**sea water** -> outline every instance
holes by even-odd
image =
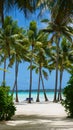
[[[27,91],[18,91],[18,98],[20,102],[23,101],[27,100],[25,99],[29,97],[29,92]],[[46,92],[47,97],[49,101],[53,101],[54,93],[55,92]],[[33,99],[33,101],[36,101],[37,95],[37,91],[33,91],[31,94],[31,96]],[[39,97],[40,101],[45,101],[44,95],[45,94],[41,91],[39,95],[41,95]],[[16,96],[16,95],[15,91],[13,95],[14,101]]]

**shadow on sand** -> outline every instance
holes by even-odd
[[[12,119],[12,120],[4,122],[0,122],[0,130],[73,130],[73,119],[69,119],[65,117],[60,117],[52,116],[46,117],[48,116],[33,115],[16,115],[18,116],[14,116]]]

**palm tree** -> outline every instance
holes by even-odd
[[[34,56],[33,58],[34,52],[34,48],[36,41],[37,30],[37,26],[35,21],[31,21],[33,22],[30,22],[30,24],[28,32],[28,36],[30,44],[30,50],[31,48],[30,55],[31,58],[30,63],[30,80],[29,93],[29,101],[27,102],[31,103],[31,98],[32,84],[32,70],[33,60]]]
[[[4,21],[4,24],[2,29],[1,27],[0,34],[1,32],[0,37],[0,46],[3,52],[2,51],[3,54],[2,55],[3,59],[2,57],[3,61],[5,61],[4,68],[5,71],[6,67],[6,59],[10,57],[10,47],[13,42],[12,40],[12,36],[15,32],[16,28],[15,29],[16,25],[16,22],[13,22],[12,18],[10,17],[6,17]],[[4,82],[5,80],[5,73],[4,71],[3,80]]]
[[[13,1],[7,0],[0,0],[0,15],[2,27],[3,29],[4,23],[5,12],[7,12],[11,9],[13,5]],[[4,61],[4,70],[7,68],[6,67],[6,58]],[[3,81],[5,81],[5,73],[7,72],[4,71],[3,74]]]
[[[27,57],[27,54],[26,56],[27,51],[27,47],[26,43],[28,43],[27,39],[25,35],[25,30],[23,30],[23,29],[18,27],[17,30],[16,34],[17,33],[16,35],[15,33],[12,37],[14,41],[14,44],[13,48],[11,48],[13,52],[10,58],[10,62],[9,66],[12,66],[15,62],[15,79],[13,89],[13,93],[14,92],[14,89],[16,89],[16,102],[20,101],[18,99],[18,77],[19,67],[19,63],[23,62],[21,61],[25,59],[26,61]],[[12,96],[13,94],[12,92]]]
[[[57,52],[56,67],[56,75],[55,90],[54,101],[56,101],[57,90],[58,74],[58,62],[59,56],[58,58],[59,54],[58,56],[59,52],[59,48],[60,36],[63,35],[67,37],[67,39],[69,39],[72,43],[71,35],[73,35],[73,30],[71,26],[70,27],[69,23],[72,23],[71,17],[73,17],[73,2],[72,0],[68,1],[70,0],[61,0],[63,1],[57,0],[52,0],[50,1],[46,0],[40,1],[42,0],[37,0],[37,2],[36,2],[38,6],[43,7],[39,9],[41,9],[45,8],[45,10],[47,6],[51,11],[51,22],[50,20],[48,28],[43,30],[44,32],[53,33],[54,33],[55,37],[56,35]],[[46,19],[45,21],[47,21]]]
[[[71,62],[69,61],[68,56],[70,54],[71,50],[71,44],[68,40],[67,41],[65,37],[63,37],[60,43],[59,54],[58,67],[60,74],[59,84],[58,93],[57,101],[60,101],[62,98],[62,82],[64,70],[68,71],[69,73],[69,71],[72,66]],[[50,60],[51,64],[48,66],[52,69],[55,69],[56,59],[57,55],[56,54],[56,46],[52,46],[52,50],[53,48],[51,55],[50,56]]]
[[[59,63],[58,67],[60,71],[60,81],[58,95],[58,101],[62,99],[62,94],[61,96],[62,88],[62,81],[64,69],[65,70],[69,71],[67,70],[72,66],[68,58],[68,57],[70,50],[71,43],[67,40],[64,38],[63,38],[61,42],[61,44],[59,54]]]
[[[53,38],[55,38],[55,41],[57,46],[57,50],[56,54],[57,52],[56,65],[56,75],[55,90],[54,101],[58,100],[57,99],[57,89],[58,75],[58,66],[59,52],[59,43],[62,35],[63,35],[69,40],[72,42],[72,37],[70,36],[73,36],[73,30],[70,24],[68,23],[71,23],[71,18],[70,11],[68,15],[65,13],[69,12],[66,10],[68,9],[67,7],[64,11],[64,8],[59,7],[57,14],[55,10],[55,14],[54,15],[54,11],[51,16],[51,20],[48,24],[48,25],[47,29],[43,29],[44,32],[52,33],[53,34]],[[61,11],[62,9],[63,13],[62,15]],[[56,4],[55,8],[57,6]]]
[[[0,36],[0,47],[2,50],[2,58],[1,60],[3,61],[7,59],[8,58],[9,58],[9,62],[8,67],[11,67],[14,63],[15,61],[15,81],[14,85],[15,83],[14,87],[16,88],[16,102],[18,102],[18,95],[17,93],[18,89],[17,85],[18,87],[17,82],[18,74],[18,70],[19,62],[21,62],[21,59],[22,53],[21,53],[24,49],[24,51],[26,50],[24,46],[23,45],[25,44],[23,44],[26,40],[24,34],[24,30],[21,28],[19,28],[16,21],[13,21],[11,17],[6,17],[4,21],[4,25],[2,29],[0,31],[1,31]]]
[[[36,52],[37,45],[40,43],[40,45],[42,41],[44,43],[42,44],[46,44],[48,36],[48,35],[45,34],[45,35],[39,31],[38,33],[36,23],[37,22],[33,21],[30,23],[30,26],[28,32],[29,41],[31,46],[30,45],[30,50],[29,55],[28,53],[30,60],[31,58],[30,63],[30,67],[29,65],[30,71],[30,85],[29,89],[30,87],[29,92],[29,99],[31,99],[31,95],[32,85],[32,71],[35,67],[34,66],[35,59],[37,54],[38,49]],[[40,77],[41,79],[42,80],[44,80],[43,79],[41,75],[40,74],[39,83],[40,81]],[[43,81],[42,82],[43,86],[44,89],[44,85]],[[46,45],[44,45],[44,46],[45,49]],[[40,57],[40,53],[39,56],[37,57]],[[29,103],[31,102],[30,100]],[[45,89],[44,90],[45,92]],[[46,99],[47,101],[47,98]]]
[[[48,47],[45,45],[47,45],[48,35],[45,34],[39,31],[37,38],[38,40],[36,43],[35,47],[35,51],[36,57],[35,55],[34,63],[36,67],[36,69],[34,66],[34,70],[35,69],[37,73],[39,73],[38,88],[37,98],[36,100],[37,102],[41,101],[39,100],[40,86],[40,82],[42,82],[43,91],[44,93],[45,101],[49,101],[48,100],[45,89],[44,84],[43,76],[41,75],[44,75],[44,78],[47,79],[48,77],[48,75],[44,68],[48,69],[46,68],[48,68],[48,63],[47,58],[46,51]]]
[[[14,6],[17,7],[25,13],[25,17],[27,13],[28,15],[30,10],[31,13],[34,8],[34,6],[33,7],[32,9],[32,3],[34,5],[34,4],[33,0],[26,0],[28,1],[21,0],[23,1],[19,0],[11,0],[13,1],[7,0],[0,0],[0,14],[2,26],[3,28],[4,22],[4,14],[7,15],[3,12],[7,12],[11,10],[11,8],[12,10]],[[5,81],[5,70],[3,73],[3,81]],[[4,62],[4,70],[6,67],[6,59]]]

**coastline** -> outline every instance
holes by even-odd
[[[25,101],[27,97],[28,99],[29,96],[29,91],[28,90],[24,91],[22,90],[21,92],[19,89],[18,94],[18,98],[19,102]],[[46,95],[49,101],[53,101],[54,95],[54,91],[52,89],[49,91],[50,90],[46,91]],[[32,97],[34,102],[36,102],[37,94],[37,90],[33,90],[31,93],[31,97]],[[45,102],[45,99],[43,91],[40,91],[39,96],[39,100],[43,102],[44,100]],[[14,102],[16,97],[16,92],[14,92],[13,97]],[[11,92],[10,93],[11,95]]]
[[[45,89],[46,92],[54,92],[54,89]],[[25,90],[27,89],[23,90],[18,90],[18,92],[29,92],[29,90]],[[32,92],[37,92],[38,90],[37,89],[33,89]],[[40,88],[40,92],[43,92],[42,88],[41,90]],[[12,90],[9,91],[12,92]],[[14,92],[16,92],[15,89]],[[63,89],[62,90],[63,92]],[[58,90],[57,91],[58,93]]]

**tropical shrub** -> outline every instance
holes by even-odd
[[[0,89],[0,120],[7,120],[11,119],[11,118],[15,113],[16,108],[15,107],[13,101],[13,99],[11,95],[9,95],[9,92],[10,88],[9,87],[5,87],[1,86]]]
[[[73,118],[73,70],[70,78],[68,82],[66,87],[64,89],[64,93],[63,91],[64,96],[64,100],[62,102],[63,107],[64,106],[67,113],[69,117]]]

